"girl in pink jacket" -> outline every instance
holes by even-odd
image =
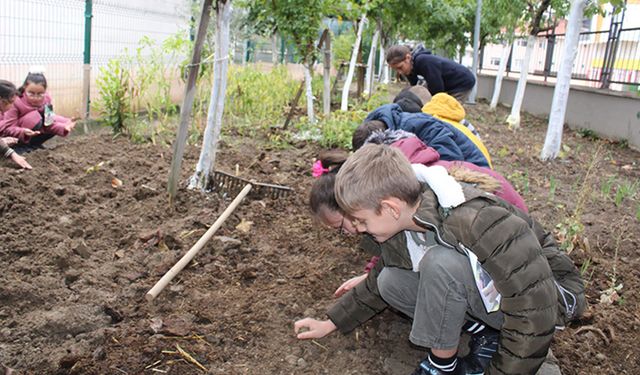
[[[46,92],[47,88],[47,81],[42,73],[29,73],[18,91],[19,95],[14,102],[13,107],[6,112],[0,124],[0,136],[8,136],[18,138],[19,142],[17,151],[27,152],[40,147],[47,140],[55,135],[66,136],[75,126],[75,122],[65,117],[54,114],[51,98]]]

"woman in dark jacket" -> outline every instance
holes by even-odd
[[[432,95],[443,92],[455,97],[459,102],[464,103],[468,97],[476,82],[476,80],[472,72],[464,66],[453,61],[433,54],[429,51],[422,49],[417,49],[412,52],[407,46],[400,45],[390,47],[386,55],[387,63],[400,74],[404,75],[412,85],[418,84],[423,80]]]

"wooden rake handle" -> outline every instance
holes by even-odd
[[[185,255],[160,279],[146,295],[146,300],[149,302],[153,301],[158,295],[168,284],[195,256],[210,239],[240,203],[252,188],[252,184],[247,184],[231,203],[214,223],[207,231]]]

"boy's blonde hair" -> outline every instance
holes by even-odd
[[[386,145],[366,144],[347,159],[336,176],[335,193],[337,202],[347,215],[363,209],[370,209],[380,214],[381,201],[388,198],[395,197],[411,205],[416,204],[420,198],[421,186],[408,160],[400,150]]]

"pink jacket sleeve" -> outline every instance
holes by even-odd
[[[70,122],[71,120],[68,118],[61,116],[56,115],[53,123],[50,127],[49,125],[47,132],[55,134],[59,136],[67,136],[70,132],[66,130],[64,126]]]
[[[18,109],[13,105],[6,113],[5,111],[4,117],[0,123],[0,136],[9,136],[18,138],[21,141],[25,143],[30,139],[24,133],[24,129],[18,125],[18,117],[19,119]]]

